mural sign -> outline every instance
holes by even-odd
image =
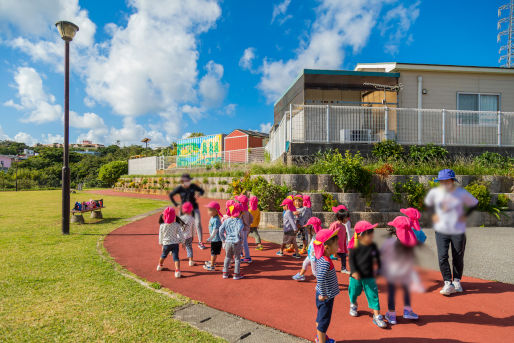
[[[198,137],[184,139],[177,141],[177,167],[212,165],[218,162],[222,162],[223,150],[223,137],[222,133],[217,135],[213,135]]]

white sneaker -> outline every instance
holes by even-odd
[[[192,266],[190,267],[195,266],[195,262],[191,260],[189,262],[189,266]]]
[[[158,265],[156,269],[158,271],[162,271],[163,267],[164,266]]]
[[[454,279],[453,284],[455,291],[456,292],[463,292],[463,289],[459,279]]]
[[[175,278],[181,278],[181,272],[179,271],[175,271]]]
[[[452,294],[456,292],[454,285],[449,281],[445,281],[445,285],[443,287],[440,291],[440,294],[447,296],[448,296]]]
[[[342,268],[341,273],[346,274],[350,274],[350,270],[349,272],[347,269],[343,269]]]
[[[356,304],[350,304],[350,310],[349,312],[350,316],[355,317],[359,316],[358,315],[358,313],[357,309],[358,309]]]

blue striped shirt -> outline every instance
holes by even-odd
[[[337,273],[331,259],[325,256],[320,257],[322,258],[316,260],[316,276],[317,280],[316,291],[319,295],[323,296],[327,296],[329,299],[333,298],[340,293],[337,277]]]

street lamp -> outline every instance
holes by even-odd
[[[69,157],[69,44],[72,40],[79,29],[77,25],[67,21],[60,21],[55,24],[62,38],[65,42],[65,67],[64,102],[64,132],[63,157],[62,180],[62,234],[69,234],[70,210],[70,180]]]

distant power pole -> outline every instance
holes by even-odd
[[[497,26],[499,31],[500,31],[497,36],[497,41],[499,44],[502,40],[502,36],[506,36],[506,44],[501,46],[499,50],[500,57],[499,60],[500,65],[504,60],[505,62],[500,66],[508,68],[514,68],[514,46],[513,48],[514,40],[514,0],[510,0],[510,2],[498,8],[498,18],[499,18]]]

